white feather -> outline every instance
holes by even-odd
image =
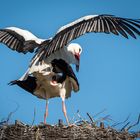
[[[65,60],[68,64],[78,64],[78,62],[75,58],[74,54],[79,52],[79,47],[81,50],[81,46],[78,44],[76,43],[72,43],[70,44],[66,47],[64,47],[61,49],[53,53],[48,57],[45,59],[45,63],[49,63],[54,59],[61,59]]]
[[[89,16],[85,16],[80,18],[79,19],[72,22],[68,24],[61,27],[57,32],[58,33],[65,29],[74,25],[80,22],[85,20],[85,21],[95,17],[99,15],[87,15]]]
[[[46,39],[41,39],[37,37],[33,34],[27,30],[25,30],[15,27],[8,27],[5,29],[9,29],[13,31],[14,31],[20,35],[23,36],[26,41],[30,40],[34,40],[35,42],[39,44],[45,40]]]

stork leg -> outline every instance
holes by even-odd
[[[44,116],[44,124],[46,124],[46,119],[48,116],[48,100],[46,100],[46,104]]]
[[[69,121],[67,116],[67,112],[65,102],[65,98],[66,90],[64,89],[65,83],[64,83],[62,88],[60,92],[60,96],[62,100],[62,110],[66,119],[66,121],[69,127],[69,124],[70,126]]]
[[[67,116],[67,112],[65,102],[66,101],[62,99],[62,110],[66,119],[66,121],[69,127],[70,124]]]

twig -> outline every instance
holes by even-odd
[[[21,126],[26,126],[26,124],[18,120],[15,120],[15,126],[18,126],[16,125]]]
[[[106,116],[101,118],[96,121],[97,122],[101,122],[105,120],[107,121],[108,120],[112,120],[110,117],[109,119],[110,115],[108,115]]]
[[[93,118],[97,117],[99,115],[107,110],[108,109],[103,109],[103,110],[94,115]]]
[[[108,115],[104,117],[103,116],[102,120],[110,121],[114,121],[112,120],[110,115]]]
[[[125,127],[122,127],[121,131],[125,130],[125,128],[131,123],[129,122],[125,125],[123,126]]]
[[[117,127],[115,126],[120,125],[126,123],[130,117],[130,113],[127,118],[122,122],[116,123],[111,126],[112,127]]]
[[[20,105],[16,102],[15,102],[17,106],[15,110],[9,113],[7,118],[5,124],[9,124],[8,123],[12,115],[18,110],[19,106]]]
[[[87,113],[87,115],[89,118],[92,124],[94,124],[94,120],[93,119],[89,113]]]
[[[36,111],[36,110],[34,107],[34,113],[33,120],[31,125],[32,127],[35,121]]]
[[[64,126],[63,121],[64,120],[60,119],[58,121],[58,126],[60,127]]]
[[[84,120],[79,113],[79,109],[77,112],[77,115],[81,121],[87,124],[87,121]],[[79,120],[79,122],[80,122],[80,121]]]
[[[78,109],[77,112],[76,112],[70,120],[70,122],[74,122],[75,123],[77,121],[74,121],[77,115],[78,114],[76,113],[80,111]]]
[[[0,124],[1,127],[3,124],[6,124],[6,121],[1,121]]]
[[[140,114],[139,114],[137,122],[130,126],[126,129],[127,131],[133,127],[139,124],[140,120]]]

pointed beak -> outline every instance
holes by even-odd
[[[76,65],[76,71],[79,72],[79,65]]]
[[[75,57],[78,62],[78,64],[76,64],[76,71],[79,72],[80,62],[80,55],[81,54],[77,53],[76,52]]]

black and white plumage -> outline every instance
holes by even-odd
[[[64,50],[64,52],[62,51],[65,46],[66,46],[73,40],[87,33],[92,33],[90,32],[99,33],[104,33],[108,34],[112,33],[116,35],[121,35],[126,38],[129,36],[136,38],[136,34],[140,36],[140,30],[139,32],[140,26],[140,20],[138,19],[132,19],[126,18],[116,17],[112,15],[88,15],[77,20],[60,28],[55,35],[55,36],[50,38],[46,40],[38,38],[35,36],[30,32],[29,31],[20,29],[16,27],[10,27],[5,29],[1,29],[0,32],[0,42],[4,43],[5,44],[10,48],[19,52],[25,53],[29,52],[33,52],[36,48],[37,49],[37,53],[36,54],[33,58],[32,63],[33,63],[39,60],[43,60],[48,59],[48,57],[54,53],[56,53],[55,58],[57,54],[58,53],[57,57],[61,57],[59,53],[57,52],[62,52],[62,54],[64,54],[69,50]],[[65,61],[69,63],[77,63],[76,61],[72,60],[72,56],[67,55],[69,56],[65,56]]]
[[[45,40],[41,39],[38,38],[28,31],[20,29],[21,28],[14,27],[10,27],[5,29],[0,29],[0,42],[1,42],[7,45],[9,48],[18,52],[26,53],[29,52],[33,52],[36,47],[39,47],[40,44],[41,46],[44,41]]]
[[[75,93],[76,92],[79,90],[79,85],[78,80],[72,69],[70,65],[65,62],[64,60],[60,59],[54,59],[49,66],[48,64],[47,67],[48,69],[44,71],[41,71],[41,73],[33,73],[33,75],[32,76],[28,75],[26,79],[21,81],[22,80],[15,80],[10,82],[9,84],[12,85],[17,85],[39,98],[47,100],[46,104],[46,108],[44,118],[44,123],[46,123],[46,118],[48,115],[48,99],[56,97],[61,97],[62,99],[62,109],[64,113],[67,123],[69,126],[69,121],[67,116],[65,104],[65,99],[71,96],[72,89]]]
[[[20,87],[41,99],[46,99],[46,92],[47,94],[47,99],[55,97],[59,97],[59,86],[63,86],[62,85],[65,81],[66,91],[66,98],[70,97],[71,96],[71,92],[73,89],[76,93],[79,89],[79,85],[78,80],[70,65],[65,62],[64,60],[60,59],[59,60],[55,59],[51,62],[51,63],[50,67],[47,68],[50,68],[50,72],[48,69],[47,73],[48,72],[47,76],[44,76],[40,74],[40,78],[39,79],[37,74],[36,78],[34,75],[30,76],[29,74],[25,81],[24,79],[23,81],[17,80],[12,81],[8,84],[12,85],[16,85],[20,86]],[[52,92],[56,92],[56,95],[52,93]],[[48,92],[48,90],[50,87],[50,92]],[[54,81],[56,83],[50,83]],[[45,85],[46,83],[46,87]]]
[[[87,33],[93,32],[96,33],[104,33],[108,34],[112,33],[115,35],[119,35],[119,34],[126,38],[128,38],[128,35],[136,39],[136,35],[134,34],[140,35],[140,30],[139,32],[140,26],[140,20],[136,20],[132,19],[117,17],[110,15],[90,15],[81,18],[75,21],[60,28],[57,32],[55,36],[51,39],[46,47],[37,54],[40,58],[41,60],[46,58],[53,53],[58,50],[59,50],[68,44],[73,40]]]
[[[18,80],[11,83],[16,84],[28,91],[31,92],[38,97],[42,97],[44,99],[48,99],[54,97],[60,96],[64,102],[67,90],[66,85],[70,86],[74,82],[76,86],[71,88],[70,92],[79,86],[76,77],[74,73],[68,64],[76,64],[76,70],[78,71],[80,63],[80,56],[82,49],[80,45],[75,43],[69,44],[71,41],[87,33],[92,33],[90,32],[99,33],[104,33],[108,34],[112,33],[116,35],[121,35],[126,38],[130,36],[136,39],[136,34],[140,36],[140,20],[136,19],[132,19],[126,18],[116,17],[112,15],[88,15],[77,20],[60,28],[54,36],[46,40],[45,39],[41,39],[37,37],[30,32],[16,27],[11,27],[4,29],[0,29],[0,42],[6,44],[9,48],[18,52],[24,53],[31,52],[36,52],[30,63],[29,68],[25,74]],[[51,86],[57,86],[59,91],[59,95],[55,93]],[[30,86],[26,86],[33,80],[34,85]],[[66,112],[65,107],[63,101],[63,111]],[[66,64],[68,68],[62,68]],[[67,115],[64,113],[66,117],[68,123]],[[75,91],[79,91],[78,87]],[[61,65],[61,61],[63,61],[62,63]],[[35,87],[35,91],[33,90]]]

